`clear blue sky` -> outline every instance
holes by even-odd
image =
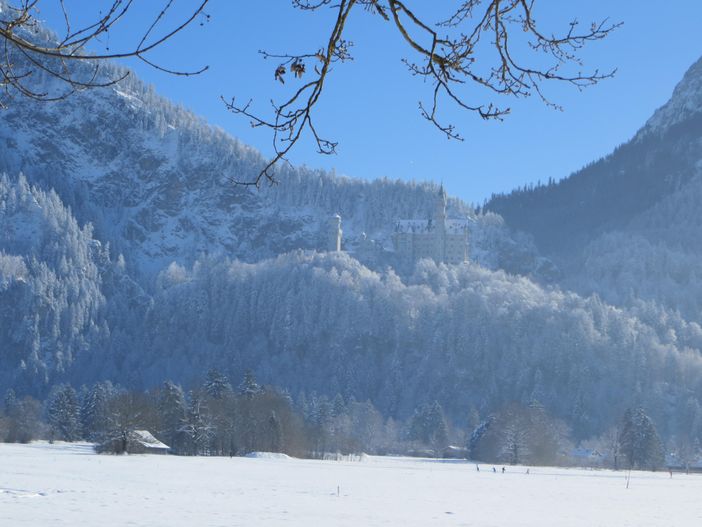
[[[502,192],[536,180],[559,179],[611,151],[617,145],[629,139],[659,105],[664,103],[688,67],[702,55],[702,2],[698,0],[581,0],[538,0],[540,24],[557,30],[573,17],[588,22],[606,17],[625,24],[605,41],[592,44],[583,54],[587,67],[618,68],[617,76],[581,93],[569,86],[551,85],[549,92],[554,100],[565,107],[564,113],[550,109],[534,98],[521,101],[504,101],[514,112],[503,122],[485,122],[446,103],[443,107],[449,120],[458,126],[466,142],[449,141],[418,115],[417,100],[428,97],[430,87],[410,77],[400,59],[410,55],[401,37],[379,18],[359,9],[351,15],[347,37],[354,42],[354,62],[338,66],[329,79],[317,112],[317,126],[323,134],[340,142],[338,156],[318,156],[310,142],[300,144],[290,157],[294,163],[334,169],[340,174],[369,179],[381,177],[442,181],[450,194],[478,203],[494,192]],[[295,11],[288,0],[214,0],[208,10],[210,22],[192,27],[151,56],[167,67],[193,68],[206,64],[211,68],[205,74],[191,78],[172,77],[134,61],[126,63],[161,93],[271,156],[270,135],[264,130],[251,128],[246,119],[227,113],[218,97],[253,98],[257,108],[265,109],[270,98],[281,99],[290,90],[273,81],[274,62],[263,60],[256,51],[301,52],[321,47],[329,31],[329,16]],[[134,18],[112,36],[112,49],[138,35],[140,17]],[[49,0],[44,0],[42,16],[55,29],[60,21]],[[434,0],[445,10],[457,0]],[[139,9],[155,6],[156,2],[141,2]],[[74,13],[86,4],[72,1]]]

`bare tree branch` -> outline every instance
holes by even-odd
[[[105,51],[101,53],[89,48],[92,44],[94,48],[100,47],[101,38],[109,35],[135,5],[134,0],[110,0],[106,9],[101,11],[95,20],[77,28],[63,0],[55,0],[63,16],[65,34],[59,42],[42,32],[37,18],[41,0],[18,0],[14,2],[7,0],[2,5],[0,12],[0,38],[4,50],[0,59],[0,85],[9,96],[11,88],[22,96],[41,101],[52,101],[64,98],[79,90],[114,85],[125,77],[128,73],[104,77],[101,73],[100,63],[107,60],[134,57],[154,68],[174,75],[187,76],[199,74],[207,70],[206,66],[190,72],[165,67],[156,63],[147,56],[150,52],[167,42],[199,18],[210,19],[204,10],[210,0],[197,0],[192,10],[173,27],[157,35],[156,31],[164,22],[166,16],[174,4],[174,0],[165,1],[139,40],[138,44],[132,48],[116,52],[110,51],[109,45],[104,46]],[[30,87],[30,82],[37,73],[47,74],[60,82],[64,89],[58,94],[36,91]],[[89,72],[68,66],[73,62],[85,62],[90,64]],[[51,0],[44,0],[43,6]],[[0,108],[5,104],[0,100]]]
[[[296,77],[301,77],[305,70],[305,60],[313,59],[321,64],[314,65],[315,78],[299,87],[288,100],[279,105],[271,101],[274,111],[273,121],[269,121],[259,117],[249,110],[251,101],[243,106],[238,106],[233,98],[229,101],[224,101],[227,108],[236,114],[241,114],[249,118],[253,127],[263,127],[271,129],[273,133],[272,141],[275,155],[267,164],[256,179],[252,181],[236,181],[237,184],[259,186],[264,177],[270,184],[276,182],[271,169],[280,161],[285,159],[286,155],[297,142],[306,129],[310,131],[316,143],[318,152],[322,154],[332,154],[336,152],[337,143],[319,135],[312,121],[312,110],[319,99],[327,76],[333,63],[350,60],[349,48],[351,43],[341,38],[349,14],[357,0],[342,0],[333,6],[337,11],[336,21],[326,46],[315,53],[309,53],[297,55],[274,55],[263,52],[264,58],[281,58],[285,60],[276,67],[274,78],[282,81],[286,71],[285,67],[289,65]],[[295,0],[295,4],[302,9],[311,10],[330,4],[330,0],[321,0],[313,4],[299,0]]]
[[[222,98],[228,110],[247,117],[253,126],[267,129],[271,132],[274,155],[253,181],[237,181],[238,184],[259,186],[262,181],[275,182],[274,169],[306,133],[313,139],[320,154],[336,154],[337,142],[322,135],[314,123],[314,113],[333,65],[351,60],[352,42],[346,38],[348,17],[360,5],[367,14],[381,17],[390,32],[396,32],[407,45],[408,56],[402,59],[410,74],[424,79],[431,87],[429,99],[418,103],[420,115],[450,139],[464,140],[454,124],[444,122],[442,109],[446,102],[486,120],[501,120],[510,113],[510,108],[497,103],[496,98],[521,98],[535,95],[549,107],[560,109],[546,94],[544,86],[549,80],[569,84],[580,90],[612,76],[616,71],[585,71],[578,52],[588,43],[604,39],[620,25],[604,20],[583,27],[574,19],[560,36],[546,32],[535,20],[535,0],[455,0],[448,16],[437,14],[442,7],[418,0],[292,0],[293,7],[311,14],[326,8],[335,15],[324,44],[315,50],[299,53],[276,53],[260,50],[263,59],[275,61],[273,80],[291,87],[290,96],[281,102],[270,101],[272,114],[268,117],[253,110],[251,100],[242,106],[233,98]],[[174,10],[175,0],[161,0],[135,46],[130,49],[113,51],[109,47],[109,36],[136,5],[136,0],[105,0],[106,7],[91,21],[81,26],[76,24],[63,0],[43,0],[43,5],[53,1],[60,10],[65,25],[62,39],[51,41],[36,21],[40,0],[0,0],[0,40],[3,44],[0,59],[0,87],[37,100],[54,100],[63,98],[78,90],[114,85],[127,74],[101,75],[100,63],[105,60],[133,57],[160,71],[179,76],[196,75],[205,71],[206,67],[190,71],[162,66],[150,58],[149,53],[170,40],[198,19],[209,20],[204,10],[209,0],[193,0],[192,9],[169,29],[163,27]],[[39,92],[32,80],[37,73],[57,79],[65,89],[62,93]],[[80,61],[90,63],[90,68],[75,68],[70,65]],[[95,52],[102,45],[104,52]]]
[[[582,32],[576,19],[572,21],[563,35],[547,35],[537,24],[534,17],[535,0],[464,0],[457,3],[449,17],[432,20],[423,13],[440,10],[415,1],[416,9],[410,6],[409,0],[293,0],[294,7],[310,13],[324,8],[335,10],[337,16],[326,45],[318,51],[296,54],[277,54],[261,51],[262,57],[279,61],[274,71],[274,80],[283,83],[290,78],[301,83],[284,103],[271,102],[273,115],[268,119],[251,110],[252,100],[240,107],[234,99],[224,100],[227,108],[250,119],[252,126],[271,129],[275,154],[253,181],[237,181],[238,184],[259,186],[262,181],[275,182],[274,167],[283,160],[304,133],[308,132],[316,142],[318,151],[323,154],[334,154],[338,143],[320,136],[313,123],[313,109],[320,97],[332,63],[350,60],[350,42],[344,38],[347,20],[352,9],[359,5],[373,15],[378,15],[404,39],[414,59],[402,58],[411,75],[425,78],[432,86],[429,102],[419,102],[420,115],[451,139],[463,140],[456,127],[440,118],[440,107],[447,101],[486,120],[501,120],[510,113],[510,108],[496,105],[494,101],[468,102],[483,99],[470,88],[483,88],[490,97],[521,98],[536,95],[549,107],[560,109],[544,92],[543,83],[557,81],[582,89],[614,75],[615,71],[582,71],[583,65],[577,53],[588,43],[603,39],[622,24],[607,21],[595,22]],[[301,80],[311,69],[314,73],[313,80]],[[530,60],[522,58],[526,53]]]

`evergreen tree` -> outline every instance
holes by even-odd
[[[10,416],[15,408],[17,403],[17,399],[15,391],[11,388],[6,391],[3,401],[4,409],[6,415]]]
[[[182,452],[185,446],[188,408],[182,388],[171,381],[165,381],[161,389],[158,404],[158,408],[161,422],[161,426],[159,431],[165,442],[177,453]]]
[[[240,394],[245,396],[246,398],[251,399],[257,395],[262,392],[262,388],[258,384],[252,371],[251,370],[247,370],[244,375],[244,377],[238,388]]]
[[[115,391],[110,381],[95,383],[87,392],[84,396],[81,404],[80,417],[84,437],[90,441],[101,442],[106,439],[110,428],[110,415],[109,402]]]
[[[226,376],[218,370],[213,368],[208,371],[206,379],[203,387],[208,395],[214,399],[222,399],[227,394],[232,392],[232,388]]]
[[[315,397],[312,399],[312,405],[310,418],[315,442],[315,451],[319,453],[324,453],[333,449],[335,445],[334,437],[335,433],[334,424],[334,413],[333,406],[326,396]]]
[[[26,397],[21,400],[17,399],[14,391],[10,389],[7,392],[4,399],[4,411],[6,418],[6,427],[4,435],[0,433],[0,439],[9,442],[15,442],[26,443],[35,438],[40,426],[39,422],[40,416],[40,403],[31,397]]]
[[[409,439],[419,441],[434,448],[437,455],[439,449],[442,449],[448,445],[448,433],[447,426],[442,407],[436,400],[432,405],[427,404],[417,408],[410,422],[409,431]]]
[[[481,451],[481,447],[483,444],[483,440],[490,430],[491,427],[495,420],[495,417],[491,415],[485,420],[479,423],[473,430],[466,445],[468,453],[470,459],[476,460],[485,459],[489,458]]]
[[[281,452],[283,449],[283,440],[282,427],[280,421],[276,415],[275,411],[271,411],[267,424],[267,432],[269,443],[269,451],[274,452]]]
[[[338,417],[344,414],[346,407],[342,394],[337,393],[333,401],[333,413],[334,417]]]
[[[622,422],[619,438],[620,446],[620,451],[627,461],[630,468],[649,469],[656,469],[664,463],[664,454],[661,440],[652,421],[646,414],[643,408],[639,407],[633,410],[629,409],[625,412]]]
[[[183,428],[189,440],[189,453],[192,455],[209,454],[209,449],[210,443],[216,431],[213,427],[202,397],[198,393],[190,392],[189,396],[190,402],[187,412],[187,421]]]
[[[80,429],[80,408],[77,395],[74,389],[69,385],[58,385],[54,390],[48,401],[47,415],[50,427],[51,439],[57,439],[67,441],[75,441],[81,438]]]

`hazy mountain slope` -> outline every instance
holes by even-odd
[[[566,253],[577,249],[604,232],[626,226],[630,220],[682,187],[699,173],[702,156],[702,107],[696,103],[702,96],[702,58],[689,70],[676,88],[670,101],[658,111],[632,140],[616,149],[611,155],[588,166],[556,184],[525,190],[517,190],[508,195],[493,196],[486,208],[502,215],[509,225],[532,234],[539,248],[548,253]]]
[[[638,299],[648,300],[678,310],[689,319],[700,321],[702,309],[702,216],[700,205],[702,201],[702,179],[698,176],[675,192],[667,196],[645,212],[635,217],[623,228],[605,233],[594,240],[583,249],[581,260],[564,281],[571,288],[587,292],[595,292],[608,301],[620,304],[629,304]]]
[[[589,166],[557,184],[516,191],[509,195],[494,197],[486,207],[503,215],[509,225],[531,234],[539,248],[559,263],[563,271],[561,285],[587,295],[595,292],[608,301],[621,305],[631,305],[641,299],[655,302],[667,308],[678,310],[691,320],[701,321],[702,275],[698,262],[702,257],[702,218],[699,205],[702,197],[702,93],[702,59],[690,68],[676,88],[670,101],[656,112],[630,142],[618,148],[609,156]]]

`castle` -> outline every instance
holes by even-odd
[[[459,264],[468,261],[468,247],[469,219],[447,219],[446,212],[447,196],[442,184],[437,195],[434,214],[428,220],[400,220],[396,222],[392,240],[397,257],[402,264],[411,264],[423,258],[433,259],[436,263]],[[341,217],[336,213],[323,224],[322,237],[322,245],[327,252],[338,252],[342,250],[342,240]],[[378,252],[384,250],[363,234],[354,252],[359,259],[364,261],[376,257]]]
[[[462,263],[468,261],[468,220],[449,220],[446,216],[446,205],[447,197],[442,185],[438,193],[434,215],[427,220],[398,220],[392,237],[395,250],[401,260],[407,263],[415,262],[424,258],[430,258],[437,262],[452,264]]]

